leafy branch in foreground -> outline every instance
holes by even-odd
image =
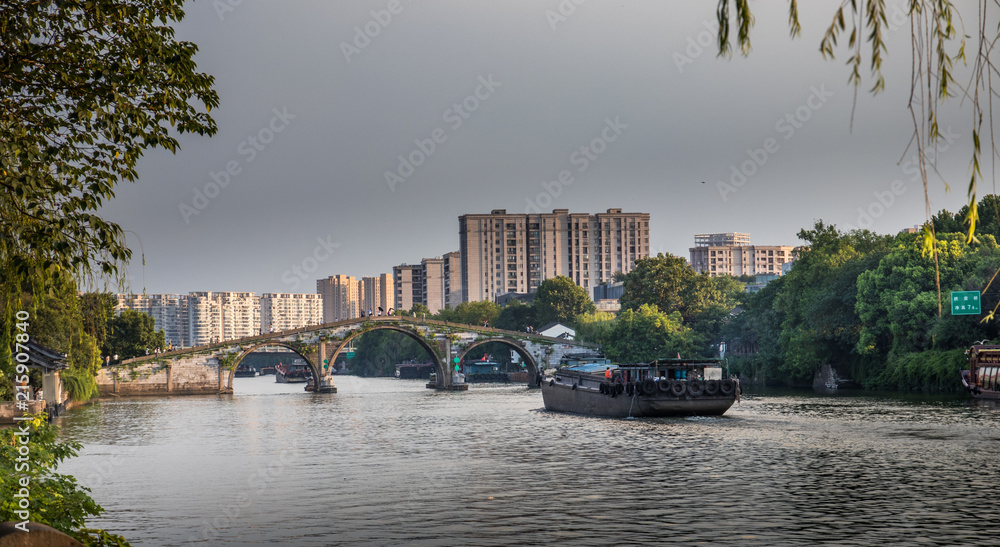
[[[130,256],[121,227],[94,214],[104,202],[114,197],[114,186],[121,180],[136,181],[136,162],[148,147],[176,151],[179,144],[171,132],[213,135],[217,127],[206,111],[219,104],[211,76],[197,72],[193,58],[198,48],[193,43],[175,40],[171,23],[183,19],[182,0],[72,0],[50,1],[0,0],[0,144],[0,264],[7,276],[40,278],[43,271],[62,270],[80,274],[96,272],[113,277]]]
[[[26,489],[30,500],[30,521],[48,525],[77,539],[86,545],[129,545],[125,538],[100,530],[85,528],[85,521],[92,516],[98,516],[105,510],[89,496],[89,488],[80,486],[73,476],[56,473],[57,466],[67,459],[76,456],[81,444],[77,442],[59,441],[57,427],[48,421],[46,414],[42,413],[16,427],[0,430],[0,521],[21,522],[25,520],[18,514],[21,489]],[[20,446],[28,446],[28,453],[25,457],[19,453]],[[31,441],[23,444],[20,439],[26,434]]]
[[[911,26],[912,73],[908,103],[913,125],[912,143],[917,147],[918,166],[924,188],[926,209],[925,248],[938,261],[937,237],[934,230],[928,188],[928,169],[937,170],[927,151],[935,149],[942,137],[938,121],[939,101],[957,95],[971,102],[973,147],[967,192],[968,206],[965,218],[967,242],[973,242],[979,215],[977,204],[978,183],[982,178],[982,143],[984,118],[989,122],[987,127],[989,155],[994,164],[999,155],[993,124],[993,97],[1000,97],[992,85],[994,76],[1000,76],[1000,63],[996,62],[995,46],[1000,39],[1000,24],[995,27],[987,23],[1000,19],[1000,0],[979,0],[975,4],[977,24],[975,35],[967,35],[959,9],[949,0],[909,0],[907,12]],[[882,71],[882,61],[888,50],[882,36],[888,25],[884,0],[843,0],[819,44],[823,58],[832,59],[840,36],[850,28],[847,46],[852,52],[847,62],[850,72],[848,79],[857,89],[862,81],[861,68],[863,64],[862,42],[869,43],[870,71],[875,81],[870,91],[873,95],[885,90],[886,83]],[[737,41],[744,56],[750,52],[750,32],[754,19],[746,0],[718,0],[717,15],[719,26],[719,56],[731,55],[730,36],[730,4],[736,7]],[[971,64],[971,76],[968,84],[962,85],[955,80],[954,62],[960,60],[966,65],[966,39],[974,39],[977,45]],[[789,0],[789,24],[792,37],[800,35],[797,0]],[[941,305],[940,286],[938,286],[939,316]],[[963,27],[961,33],[956,26],[956,20]],[[940,277],[939,264],[935,276]]]

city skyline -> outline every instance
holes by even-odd
[[[177,155],[152,150],[140,162],[138,183],[121,185],[100,213],[122,225],[135,256],[127,270],[130,285],[112,291],[176,293],[211,289],[268,292],[309,292],[316,279],[344,273],[361,278],[458,249],[460,215],[506,209],[511,212],[602,211],[610,207],[650,213],[650,256],[663,252],[686,258],[693,233],[745,231],[760,245],[801,245],[795,234],[818,220],[891,234],[925,221],[923,187],[914,175],[908,110],[910,55],[908,25],[896,20],[904,1],[887,2],[886,91],[875,97],[846,83],[848,50],[838,48],[835,62],[824,61],[816,50],[837,3],[801,5],[802,37],[788,38],[786,4],[754,6],[753,53],[722,60],[715,55],[715,2],[694,2],[680,5],[569,3],[573,8],[519,1],[487,6],[442,1],[433,5],[376,1],[342,5],[302,0],[282,3],[191,3],[177,37],[197,43],[199,69],[215,76],[222,104],[212,111],[220,130],[213,138],[183,135]],[[937,169],[954,188],[949,195],[935,176],[928,182],[933,211],[959,209],[964,202],[972,137],[957,100],[945,103],[938,115],[944,138],[937,154]]]

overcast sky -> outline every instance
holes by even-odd
[[[336,274],[366,276],[458,249],[458,215],[501,209],[520,213],[531,207],[596,213],[612,207],[651,214],[650,250],[687,257],[695,232],[750,232],[754,244],[801,244],[794,234],[818,220],[890,233],[924,222],[923,189],[905,163],[912,126],[907,108],[911,60],[908,19],[887,34],[886,92],[872,98],[869,77],[858,94],[853,131],[849,128],[855,89],[847,83],[846,50],[833,61],[823,61],[817,46],[840,0],[800,3],[803,35],[793,41],[787,33],[787,2],[755,2],[752,55],[723,60],[715,56],[715,0],[586,2],[578,7],[569,0],[442,1],[202,0],[187,4],[187,17],[177,26],[177,38],[198,43],[198,69],[214,75],[222,106],[212,112],[220,129],[214,137],[182,136],[180,152],[151,151],[140,161],[138,183],[124,183],[103,213],[126,229],[137,259],[128,267],[133,292],[164,293],[198,291],[315,292],[315,279]],[[952,186],[950,194],[936,178],[930,188],[934,211],[963,205],[971,148],[970,113],[954,102],[939,122],[954,143],[939,154],[938,168]],[[888,0],[890,20],[906,2]],[[555,183],[564,169],[572,175],[572,184]],[[140,237],[146,265],[140,265]]]

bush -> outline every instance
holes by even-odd
[[[86,545],[104,546],[108,545],[129,546],[125,538],[99,530],[85,528],[86,518],[99,515],[105,510],[89,496],[90,490],[77,484],[74,476],[55,473],[59,464],[66,459],[76,456],[81,443],[58,441],[58,427],[48,422],[46,413],[31,416],[32,421],[20,422],[17,426],[0,431],[0,521],[20,523],[25,519],[17,514],[19,497],[14,497],[23,488],[27,488],[30,501],[30,521],[45,524],[72,536]],[[20,427],[26,427],[29,441],[26,445],[19,440],[23,437]],[[28,446],[28,456],[21,456],[18,449],[22,446]]]
[[[961,387],[960,372],[967,364],[967,360],[962,349],[944,351],[940,350],[930,350],[891,355],[882,373],[864,384],[866,388],[881,389],[936,391],[956,391]]]
[[[67,392],[73,401],[86,401],[99,395],[99,389],[94,376],[88,370],[72,369],[65,369],[59,373]]]

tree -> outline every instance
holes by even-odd
[[[855,309],[857,298],[857,279],[862,272],[876,267],[889,248],[892,237],[879,235],[863,230],[842,233],[833,226],[817,221],[812,230],[800,230],[798,237],[809,244],[800,251],[800,256],[792,270],[785,277],[781,293],[775,297],[774,307],[784,315],[780,343],[785,352],[780,370],[788,380],[805,380],[823,365],[829,364],[861,374],[860,367],[866,363],[855,351],[861,324]]]
[[[461,303],[453,309],[444,309],[439,311],[435,318],[440,320],[463,324],[482,326],[487,320],[492,326],[495,319],[500,313],[500,306],[490,301],[479,301],[475,302],[465,302]]]
[[[105,200],[112,199],[119,180],[137,180],[136,163],[147,147],[176,151],[179,143],[171,132],[213,135],[217,128],[207,111],[219,104],[212,77],[196,71],[194,44],[175,40],[171,23],[183,19],[182,0],[76,0],[44,1],[0,0],[0,25],[4,37],[0,44],[0,181],[0,261],[7,279],[25,280],[29,275],[56,268],[81,274],[94,270],[111,276],[130,256],[121,227],[95,214]]]
[[[415,340],[411,337],[402,333],[388,330],[373,330],[360,336],[358,345],[354,357],[348,362],[352,373],[361,376],[392,376],[395,371],[395,365],[411,360],[423,362],[429,360],[426,350]]]
[[[495,320],[491,322],[491,325],[497,328],[522,332],[526,331],[528,327],[538,327],[540,325],[537,319],[537,314],[533,305],[526,305],[518,300],[513,300],[501,309]]]
[[[608,312],[598,311],[577,315],[576,326],[576,339],[582,341],[604,345],[609,340],[616,323],[615,315]]]
[[[623,294],[620,300],[622,309],[636,310],[645,304],[653,304],[662,311],[669,313],[688,309],[684,298],[689,280],[696,275],[684,259],[670,254],[659,253],[656,257],[643,258],[636,261],[635,266],[624,278]]]
[[[96,340],[98,347],[105,347],[109,323],[115,316],[115,311],[117,304],[117,297],[111,293],[88,292],[81,295],[79,299],[79,307],[82,317],[82,326],[84,331]]]
[[[165,334],[163,330],[155,331],[155,320],[148,314],[124,308],[119,315],[112,319],[107,340],[107,345],[104,351],[106,355],[116,355],[122,360],[144,355],[157,349],[163,349],[165,345]]]
[[[578,315],[595,311],[596,307],[585,290],[573,282],[569,277],[563,276],[556,277],[547,279],[540,284],[533,303],[536,313],[537,321],[543,325],[552,322],[559,322],[569,325],[573,325]]]
[[[667,315],[650,304],[644,304],[637,310],[628,309],[623,311],[611,330],[603,346],[605,355],[614,361],[623,362],[647,362],[660,358],[673,356],[678,353],[689,355],[692,349],[691,331],[684,326],[679,311]]]
[[[937,316],[934,283],[930,280],[934,265],[920,250],[920,243],[913,235],[899,237],[899,242],[880,262],[877,267],[861,273],[857,279],[857,298],[856,309],[861,321],[861,329],[857,347],[861,354],[875,354],[884,359],[890,355],[934,349],[953,349],[966,346],[974,341],[995,336],[997,332],[995,325],[981,323],[978,317]],[[985,286],[1000,263],[1000,253],[992,236],[983,235],[977,244],[967,245],[961,233],[939,234],[938,246],[941,260],[941,285],[948,290],[979,290]],[[939,341],[936,334],[944,335]]]
[[[419,303],[414,303],[411,308],[410,315],[415,317],[422,318],[430,314],[430,310],[425,304]]]

